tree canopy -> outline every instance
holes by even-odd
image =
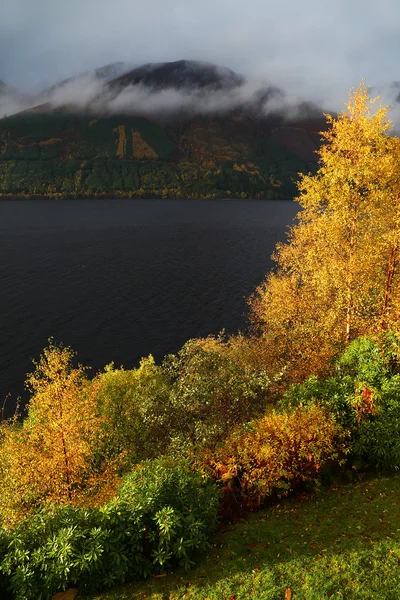
[[[379,98],[370,99],[365,82],[351,92],[345,110],[335,118],[327,114],[329,129],[321,134],[326,140],[319,152],[319,168],[316,174],[302,176],[298,186],[300,192],[297,200],[302,208],[298,216],[298,224],[291,229],[288,242],[277,247],[275,255],[276,267],[251,299],[254,322],[261,327],[264,339],[270,351],[270,361],[278,369],[285,369],[290,377],[297,379],[326,370],[332,358],[357,336],[382,331],[394,326],[399,319],[400,299],[399,273],[396,269],[399,249],[400,197],[400,139],[387,134],[392,125],[387,115],[389,107],[378,104]]]

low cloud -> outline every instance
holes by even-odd
[[[273,113],[278,113],[289,118],[298,118],[302,116],[310,116],[313,112],[318,113],[318,108],[295,95],[286,94],[281,90],[255,78],[250,79],[229,89],[221,89],[210,87],[193,87],[153,89],[141,84],[133,84],[120,89],[114,86],[110,87],[91,75],[68,83],[59,88],[55,88],[50,94],[43,98],[43,110],[50,108],[56,110],[68,108],[67,110],[102,115],[115,115],[119,114],[136,115],[152,117],[156,116],[167,119],[179,115],[183,116],[198,115],[218,115],[235,111],[241,111],[245,113],[264,117]]]
[[[35,102],[35,98],[30,95],[19,92],[19,91],[0,82],[0,119],[4,117],[9,116],[24,110],[32,106]]]
[[[357,86],[364,76],[371,85],[389,84],[400,78],[398,59],[400,48],[400,3],[396,0],[383,0],[379,3],[360,0],[279,0],[249,0],[245,3],[234,0],[169,0],[148,0],[140,3],[129,0],[34,0],[2,0],[0,25],[0,79],[23,89],[38,91],[59,80],[113,61],[126,61],[138,65],[149,62],[185,59],[204,60],[227,66],[247,77],[261,78],[285,90],[287,96],[300,96],[337,111],[342,107],[350,87]]]

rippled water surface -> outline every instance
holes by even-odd
[[[136,366],[140,357],[152,353],[159,361],[166,353],[178,350],[187,339],[219,332],[223,327],[228,333],[246,328],[247,298],[272,266],[270,256],[277,241],[283,240],[299,206],[289,201],[209,200],[123,200],[47,201],[0,201],[0,399],[10,392],[13,398],[23,393],[24,374],[31,369],[31,358],[37,358],[51,336],[76,350],[81,363],[90,365],[94,373],[110,361],[129,367]],[[8,413],[14,402],[7,400]]]

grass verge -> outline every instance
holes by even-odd
[[[207,600],[241,600],[253,598],[265,600],[319,600],[327,598],[338,600],[400,600],[400,475],[364,476],[352,483],[323,490],[316,496],[287,499],[270,509],[253,515],[220,533],[208,555],[192,571],[179,570],[145,582],[119,588],[91,597],[91,600],[176,600],[180,599]]]

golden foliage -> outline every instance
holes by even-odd
[[[126,137],[125,126],[123,125],[118,125],[113,131],[118,134],[117,145],[117,149],[116,153],[118,157],[122,159],[125,158],[126,154],[127,139]]]
[[[202,162],[202,167],[206,169],[215,169],[216,167],[216,165],[214,161],[210,159],[208,161],[207,159]]]
[[[237,172],[242,172],[247,173],[251,175],[256,175],[264,181],[265,181],[263,177],[260,175],[259,168],[253,163],[249,162],[251,163],[243,164],[245,163],[240,164],[236,163],[233,166],[233,170]],[[278,184],[281,185],[281,183]]]
[[[245,501],[249,504],[259,504],[266,497],[278,491],[283,494],[301,482],[308,481],[317,482],[320,467],[328,462],[335,460],[342,460],[347,452],[346,433],[335,423],[331,414],[321,407],[315,405],[306,408],[299,407],[290,413],[280,413],[272,410],[262,418],[255,421],[243,431],[235,432],[215,453],[204,456],[204,463],[221,482],[238,485]]]
[[[281,187],[282,185],[282,181],[278,179],[275,179],[271,174],[270,178],[270,182],[273,187]]]
[[[275,254],[277,268],[260,287],[251,300],[254,323],[260,326],[270,349],[268,361],[277,370],[285,369],[290,379],[300,380],[312,373],[321,374],[329,368],[331,358],[355,337],[394,326],[399,317],[400,304],[399,275],[396,269],[399,239],[400,155],[400,139],[386,135],[391,125],[386,115],[388,107],[377,106],[377,99],[370,100],[364,83],[350,93],[347,109],[335,119],[328,115],[329,130],[322,133],[328,142],[320,149],[320,167],[316,175],[301,176],[298,201],[303,208],[299,215],[299,224],[291,229],[288,244],[279,245]]]
[[[44,147],[45,147],[57,144],[62,142],[62,139],[58,138],[50,138],[50,139],[43,141],[39,142],[39,146]]]
[[[133,153],[135,158],[141,160],[155,160],[159,157],[156,153],[149,145],[145,140],[143,140],[140,133],[132,130],[132,143]]]
[[[92,119],[94,120],[91,120],[88,124],[89,127],[91,127],[99,121],[96,119]]]
[[[51,342],[35,365],[35,371],[27,376],[26,385],[32,394],[28,406],[28,415],[21,425],[14,422],[2,425],[2,442],[0,448],[0,514],[5,524],[11,524],[33,509],[48,502],[59,504],[90,504],[103,501],[109,497],[118,481],[112,464],[106,467],[96,454],[105,425],[98,415],[93,390],[86,377],[84,368],[80,366],[74,368],[72,364],[73,353],[69,348],[57,347]]]

